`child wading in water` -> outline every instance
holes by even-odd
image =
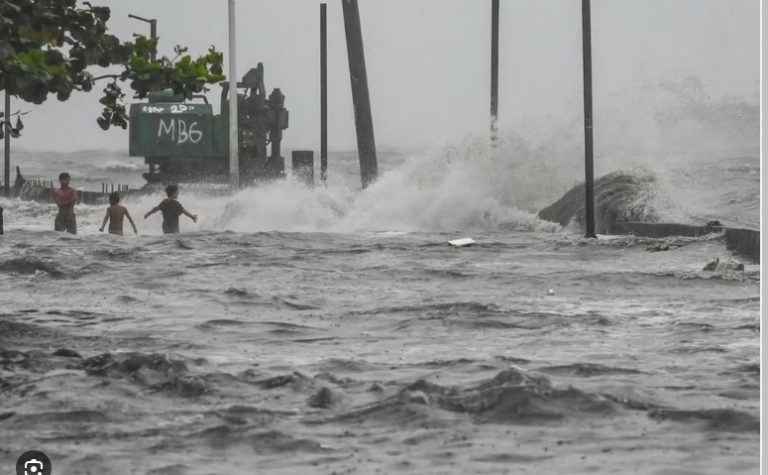
[[[179,233],[179,217],[182,213],[190,218],[197,223],[197,215],[192,214],[185,209],[177,200],[179,192],[177,185],[168,185],[165,189],[168,198],[163,200],[160,204],[148,212],[144,217],[146,219],[155,212],[162,211],[163,220],[162,227],[164,234],[172,234]]]
[[[135,224],[127,209],[119,204],[120,196],[118,192],[114,192],[109,195],[109,201],[110,205],[108,208],[101,227],[99,231],[103,232],[108,220],[109,222],[109,228],[108,230],[110,234],[123,235],[123,221],[124,217],[127,217],[135,233],[138,234],[138,232]]]

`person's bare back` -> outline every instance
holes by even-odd
[[[100,231],[104,232],[104,228],[109,220],[109,225],[108,232],[111,234],[123,235],[123,226],[124,218],[127,217],[131,224],[135,233],[137,233],[137,229],[126,207],[119,204],[120,197],[118,192],[114,192],[109,196],[110,203],[103,221]]]
[[[127,210],[124,206],[120,205],[113,205],[108,208],[109,220],[109,232],[113,234],[123,234],[123,223]]]

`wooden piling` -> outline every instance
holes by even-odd
[[[359,9],[357,0],[342,0],[351,84],[354,107],[358,149],[362,183],[364,189],[375,180],[378,174],[377,159],[371,108],[368,85]]]

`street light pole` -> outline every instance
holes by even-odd
[[[328,137],[328,126],[327,122],[328,118],[327,85],[327,6],[325,2],[320,5],[320,51],[321,65],[320,69],[321,103],[321,144],[320,157],[321,163],[320,170],[321,182],[326,186],[327,180]]]
[[[10,131],[10,119],[11,121],[10,112],[10,94],[7,89],[4,92],[5,99],[4,103],[5,113],[4,119],[9,126],[5,127],[4,136],[4,193],[5,197],[10,197],[10,140],[11,136]]]
[[[585,238],[595,238],[594,191],[593,146],[593,115],[592,92],[592,65],[591,42],[591,17],[590,0],[582,0],[583,69],[584,83],[584,117],[585,139],[585,193],[586,229]]]
[[[150,38],[154,40],[157,38],[157,19],[148,19],[131,14],[128,14],[129,18],[130,18],[145,22],[150,24]],[[151,59],[153,62],[156,61],[156,48],[151,55]]]
[[[157,20],[151,18],[150,23],[150,35],[151,39],[156,40],[157,38]],[[151,59],[153,62],[156,61],[157,47],[155,47],[155,48],[151,54]]]
[[[491,118],[490,130],[491,128],[491,144],[492,148],[496,148],[498,137],[498,128],[497,124],[498,118],[499,62],[499,24],[500,4],[499,0],[492,0],[492,13],[491,56],[491,102],[490,106]]]
[[[236,57],[236,35],[235,0],[228,0],[229,40],[229,161],[230,187],[233,192],[239,187],[239,151],[238,128],[238,97],[237,80]]]

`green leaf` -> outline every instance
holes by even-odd
[[[170,88],[187,98],[204,90],[206,86],[223,80],[223,55],[212,46],[202,55],[194,57],[186,46],[178,45],[174,48],[176,58],[161,57],[154,61],[150,59],[157,53],[158,40],[139,35],[125,41],[108,32],[108,23],[111,13],[109,8],[72,0],[5,0],[0,3],[0,86],[23,101],[40,105],[54,93],[59,100],[65,101],[69,99],[73,90],[92,91],[94,84],[93,75],[87,69],[93,66],[116,67],[115,76],[134,90],[132,95],[143,99],[150,91]],[[105,107],[97,121],[100,128],[107,129],[112,125],[126,128],[128,120],[124,103],[125,95],[117,83],[108,83],[98,101]],[[16,134],[24,128],[21,122],[17,121]],[[11,126],[2,133],[12,134]]]

